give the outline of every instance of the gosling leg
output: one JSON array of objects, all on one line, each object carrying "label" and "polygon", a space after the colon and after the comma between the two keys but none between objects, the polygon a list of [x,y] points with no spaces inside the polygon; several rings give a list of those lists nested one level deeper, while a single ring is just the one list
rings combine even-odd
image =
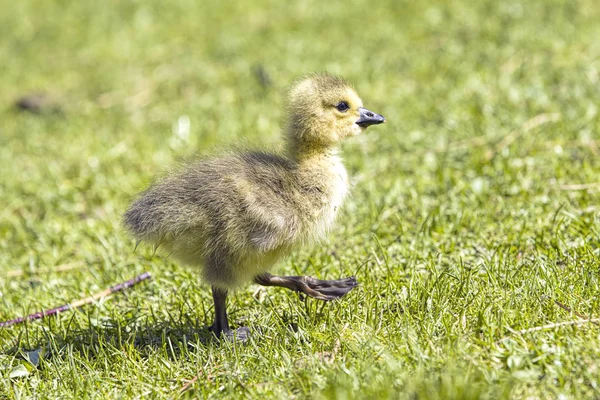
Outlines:
[{"label": "gosling leg", "polygon": [[268,273],[265,273],[254,277],[254,283],[264,286],[274,286],[283,287],[294,291],[301,292],[316,299],[327,301],[334,300],[342,297],[347,293],[358,285],[354,276],[343,279],[335,280],[320,280],[307,276],[276,276]]},{"label": "gosling leg", "polygon": [[241,327],[235,330],[231,330],[228,323],[228,319],[226,309],[226,301],[228,293],[227,290],[221,289],[214,286],[212,288],[212,294],[214,303],[215,319],[213,324],[210,328],[216,336],[220,338],[224,337],[229,340],[235,340],[243,342],[249,338],[249,329],[246,327]]}]

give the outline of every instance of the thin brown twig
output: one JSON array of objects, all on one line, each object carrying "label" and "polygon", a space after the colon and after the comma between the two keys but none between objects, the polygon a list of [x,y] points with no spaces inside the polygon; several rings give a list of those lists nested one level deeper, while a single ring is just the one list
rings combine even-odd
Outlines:
[{"label": "thin brown twig", "polygon": [[486,161],[490,161],[498,153],[518,139],[519,137],[537,127],[550,122],[557,122],[560,118],[560,114],[556,113],[543,113],[532,118],[525,122],[519,129],[515,129],[507,135],[497,144],[496,148],[487,152],[485,156]]},{"label": "thin brown twig", "polygon": [[565,140],[559,139],[561,140],[550,140],[543,143],[544,145],[549,147],[553,147],[557,145],[568,147],[574,147],[576,148],[584,146],[588,147],[592,146],[596,148],[600,145],[600,140],[589,140],[583,139],[569,140]]},{"label": "thin brown twig", "polygon": [[[553,302],[559,307],[568,312],[572,313],[582,319],[580,320],[569,321],[558,323],[552,323],[541,326],[531,328],[527,328],[519,331],[510,331],[514,334],[521,335],[527,333],[558,327],[574,325],[582,325],[588,323],[590,323],[600,327],[600,318],[595,318],[593,319],[578,312],[573,310],[572,308],[558,301],[553,299]],[[511,337],[510,336],[506,336],[495,342],[499,343]]]},{"label": "thin brown twig", "polygon": [[600,183],[588,183],[584,184],[571,184],[561,185],[560,188],[561,190],[570,191],[580,191],[594,189],[600,189]]},{"label": "thin brown twig", "polygon": [[[513,130],[507,135],[496,145],[496,149],[489,149],[486,153],[485,158],[489,161],[499,152],[511,144],[522,135],[537,127],[550,122],[557,122],[560,118],[560,114],[556,113],[550,114],[544,113],[536,116],[528,120],[518,129]],[[455,151],[490,145],[492,139],[487,136],[483,135],[448,143],[446,147],[440,147],[432,149],[424,149],[423,152],[432,152],[439,153],[451,151]],[[598,147],[596,141],[590,141],[583,143],[579,141],[563,142],[568,144],[585,145],[589,147],[593,146],[594,150]],[[553,141],[552,146],[557,145]]]},{"label": "thin brown twig", "polygon": [[[200,376],[205,375],[204,370],[205,369],[202,369],[190,380],[183,386],[178,390],[177,394],[178,396],[182,394],[186,391],[196,382],[197,382],[200,377]],[[212,376],[210,374],[206,376],[206,381],[210,381],[212,380]]]},{"label": "thin brown twig", "polygon": [[555,146],[559,146],[566,149],[586,149],[590,151],[593,155],[600,155],[600,150],[598,146],[600,145],[600,141],[596,140],[585,140],[579,139],[577,140],[551,140],[540,143],[540,145],[547,149],[557,148]]},{"label": "thin brown twig", "polygon": [[[592,319],[581,319],[575,320],[556,323],[552,323],[540,326],[524,329],[517,331],[511,331],[517,335],[521,335],[533,332],[562,327],[568,326],[581,325],[592,323],[600,323],[600,318],[596,318]],[[512,337],[510,336],[506,336],[496,341],[496,344],[500,343]]]},{"label": "thin brown twig", "polygon": [[568,312],[571,312],[580,318],[587,320],[594,324],[600,327],[600,323],[591,320],[589,317],[577,312],[573,310],[568,306],[554,299],[554,303],[561,308]]},{"label": "thin brown twig", "polygon": [[75,309],[94,302],[111,294],[122,291],[152,277],[150,273],[146,272],[127,281],[104,290],[91,296],[77,300],[71,303],[50,309],[28,315],[24,317],[19,317],[8,321],[0,322],[0,327],[6,327],[25,322],[40,319],[66,311]]},{"label": "thin brown twig", "polygon": [[203,371],[199,371],[197,375],[195,376],[190,380],[183,386],[179,389],[178,394],[181,394],[189,389],[199,378],[203,373]]},{"label": "thin brown twig", "polygon": [[37,269],[33,271],[21,270],[16,270],[8,271],[7,277],[18,277],[31,274],[37,274],[59,272],[64,272],[83,267],[86,264],[82,261],[75,262],[58,265],[54,267],[48,268],[43,268]]},{"label": "thin brown twig", "polygon": [[441,152],[462,150],[486,145],[489,144],[489,138],[485,136],[478,136],[474,137],[449,143],[448,143],[447,147],[443,148],[437,148],[432,151],[436,152]]},{"label": "thin brown twig", "polygon": [[[478,136],[470,138],[456,141],[448,143],[445,147],[428,148],[416,150],[417,154],[432,152],[437,153],[443,153],[463,150],[490,145],[493,139],[486,136]],[[567,148],[579,148],[583,147],[587,148],[595,155],[600,154],[598,147],[600,145],[600,141],[591,140],[587,141],[578,140],[564,141],[556,141],[548,141],[538,144],[546,148],[552,148],[558,145]],[[489,149],[486,154],[487,158],[491,153],[495,154],[493,150]]]}]

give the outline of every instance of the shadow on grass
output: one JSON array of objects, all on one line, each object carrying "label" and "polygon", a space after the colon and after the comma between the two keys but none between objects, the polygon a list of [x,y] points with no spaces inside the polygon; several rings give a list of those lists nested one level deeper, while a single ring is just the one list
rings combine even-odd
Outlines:
[{"label": "shadow on grass", "polygon": [[[174,360],[186,358],[189,352],[208,350],[231,342],[224,339],[218,339],[213,333],[210,326],[205,321],[186,313],[180,313],[160,320],[156,315],[141,317],[130,314],[128,319],[117,314],[112,317],[105,317],[98,321],[88,314],[86,326],[81,314],[74,313],[68,321],[58,322],[55,317],[47,318],[43,326],[32,327],[37,322],[30,322],[10,329],[20,329],[17,338],[3,343],[0,353],[29,361],[28,354],[35,352],[42,354],[45,361],[56,357],[62,358],[75,353],[89,361],[118,353],[130,356],[134,351],[141,359],[159,355]],[[297,323],[293,322],[294,318],[284,316],[280,316],[290,335],[297,331]],[[267,333],[268,327],[251,326],[251,337],[260,337]],[[245,318],[233,321],[232,328],[244,326]]]},{"label": "shadow on grass", "polygon": [[111,353],[116,353],[130,354],[132,349],[142,358],[158,354],[173,359],[185,358],[187,351],[196,351],[199,347],[205,349],[220,345],[221,341],[215,337],[208,326],[185,315],[185,318],[178,322],[173,320],[155,321],[143,323],[135,319],[119,321],[108,317],[82,328],[74,326],[74,317],[64,326],[58,326],[53,320],[40,330],[22,326],[17,338],[6,344],[0,353],[26,359],[31,352],[41,352],[43,359],[48,360],[57,356],[62,357],[69,354],[76,353],[88,360],[106,356]]}]

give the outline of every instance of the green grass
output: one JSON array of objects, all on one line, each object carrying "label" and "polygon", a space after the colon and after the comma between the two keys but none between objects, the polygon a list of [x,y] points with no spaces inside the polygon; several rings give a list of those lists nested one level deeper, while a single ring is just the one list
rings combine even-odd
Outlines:
[{"label": "green grass", "polygon": [[[517,331],[552,323],[578,320],[577,314],[600,317],[599,243],[600,184],[583,190],[569,185],[600,183],[600,8],[595,0],[422,1],[284,2],[261,0],[249,2],[141,1],[2,1],[0,11],[0,321],[72,301],[149,270],[155,279],[74,312],[0,330],[0,398],[177,398],[179,389],[200,372],[200,376],[181,397],[318,398],[600,398],[600,327],[588,324],[521,333]],[[329,71],[352,80],[367,107],[388,117],[388,123],[344,144],[344,157],[355,188],[328,242],[300,252],[278,264],[275,273],[307,274],[330,279],[355,274],[362,285],[340,302],[300,301],[293,292],[252,286],[236,294],[229,302],[232,321],[250,326],[255,334],[247,346],[216,343],[205,330],[212,317],[210,293],[194,271],[143,246],[133,253],[134,243],[120,225],[121,216],[133,196],[178,161],[241,141],[272,148],[278,143],[284,90],[292,79],[311,71]],[[53,94],[63,112],[37,115],[15,111],[11,104],[22,95],[40,90]],[[83,261],[83,267],[61,273],[37,270]],[[175,134],[178,121],[190,121],[190,137]],[[26,270],[24,277],[6,277],[11,270]],[[36,367],[23,357],[41,355]]]}]

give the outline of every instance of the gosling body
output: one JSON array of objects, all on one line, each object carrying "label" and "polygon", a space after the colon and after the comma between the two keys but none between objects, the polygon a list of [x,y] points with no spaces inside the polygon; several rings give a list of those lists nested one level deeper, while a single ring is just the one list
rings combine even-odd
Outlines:
[{"label": "gosling body", "polygon": [[268,270],[281,257],[303,245],[322,239],[331,226],[347,192],[347,175],[340,158],[334,154],[316,155],[299,163],[286,157],[262,152],[246,152],[197,162],[157,183],[145,192],[131,207],[126,215],[126,222],[137,238],[162,248],[168,254],[188,264],[199,266],[204,280],[222,289],[236,289],[252,281],[255,276]]},{"label": "gosling body", "polygon": [[250,331],[245,327],[233,332],[228,325],[225,303],[228,292],[251,282],[267,286],[278,286],[301,292],[320,300],[331,300],[341,297],[357,285],[354,277],[329,281],[318,280],[310,277],[280,277],[267,273],[277,260],[299,247],[323,238],[332,225],[348,191],[347,173],[338,154],[339,143],[348,137],[360,134],[368,126],[385,122],[384,117],[362,108],[362,102],[350,85],[338,78],[326,75],[312,75],[297,82],[290,91],[288,109],[288,124],[285,132],[286,150],[282,155],[263,152],[232,152],[223,156],[204,159],[181,169],[154,184],[133,203],[124,216],[125,225],[137,239],[157,246],[183,262],[198,267],[203,279],[212,285],[215,312],[214,333],[244,340]]}]

